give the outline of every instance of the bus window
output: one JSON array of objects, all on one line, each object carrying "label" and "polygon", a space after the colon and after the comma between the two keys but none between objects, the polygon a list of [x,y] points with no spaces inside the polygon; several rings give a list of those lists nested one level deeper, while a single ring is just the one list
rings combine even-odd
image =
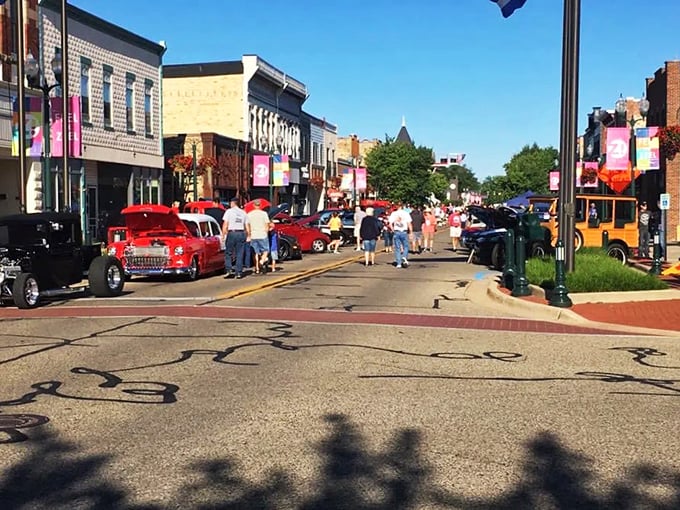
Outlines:
[{"label": "bus window", "polygon": [[595,204],[595,209],[597,213],[596,220],[598,221],[593,221],[589,216],[589,227],[598,227],[602,223],[609,223],[613,221],[613,205],[612,200],[608,200],[590,199],[590,205]]},{"label": "bus window", "polygon": [[627,224],[636,222],[635,213],[635,202],[631,200],[632,201],[627,201],[617,200],[615,206],[615,228],[623,228]]},{"label": "bus window", "polygon": [[582,222],[586,221],[587,212],[586,209],[586,200],[582,198],[576,198],[575,203],[575,222]]}]

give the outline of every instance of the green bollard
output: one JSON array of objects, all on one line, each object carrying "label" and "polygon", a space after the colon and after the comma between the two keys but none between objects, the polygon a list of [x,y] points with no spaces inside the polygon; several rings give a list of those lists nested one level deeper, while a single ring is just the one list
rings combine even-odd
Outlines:
[{"label": "green bollard", "polygon": [[654,256],[652,265],[649,271],[649,274],[656,275],[660,275],[662,270],[661,253],[660,237],[658,233],[654,234],[653,254]]},{"label": "green bollard", "polygon": [[602,231],[602,248],[605,253],[608,252],[609,240],[609,234],[607,230]]},{"label": "green bollard", "polygon": [[514,284],[511,295],[515,297],[518,297],[531,295],[531,290],[525,273],[526,267],[526,242],[524,236],[520,234],[516,239],[516,270]]},{"label": "green bollard", "polygon": [[504,238],[505,246],[505,261],[502,276],[502,286],[507,289],[512,290],[514,285],[514,279],[516,271],[515,260],[515,251],[514,230],[508,229],[505,234]]},{"label": "green bollard", "polygon": [[555,286],[549,300],[548,304],[552,306],[567,308],[572,306],[573,304],[568,295],[568,291],[565,283],[566,279],[565,268],[565,249],[562,240],[558,240],[556,247],[556,257]]}]

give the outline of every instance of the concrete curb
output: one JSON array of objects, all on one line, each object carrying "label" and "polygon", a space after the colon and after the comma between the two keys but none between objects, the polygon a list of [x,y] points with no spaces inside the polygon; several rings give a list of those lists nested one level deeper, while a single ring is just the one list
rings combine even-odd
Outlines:
[{"label": "concrete curb", "polygon": [[[675,331],[639,327],[592,321],[571,310],[554,307],[546,304],[537,303],[514,297],[501,291],[494,276],[481,281],[486,283],[486,297],[492,301],[503,305],[519,315],[528,318],[564,322],[571,324],[591,327],[599,329],[609,330],[614,333],[627,334],[638,334],[671,337],[678,337],[679,333]],[[539,290],[542,296],[542,289]]]}]

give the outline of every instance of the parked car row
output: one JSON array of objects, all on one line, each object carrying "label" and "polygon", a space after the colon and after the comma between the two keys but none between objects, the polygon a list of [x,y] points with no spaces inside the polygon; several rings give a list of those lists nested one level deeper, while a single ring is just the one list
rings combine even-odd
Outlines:
[{"label": "parked car row", "polygon": [[540,224],[540,217],[536,214],[521,212],[509,207],[494,208],[477,206],[470,206],[469,212],[484,223],[484,227],[466,229],[461,236],[461,244],[473,252],[472,257],[473,262],[490,266],[497,270],[502,270],[505,263],[505,234],[508,229],[512,229],[517,235],[521,234],[525,243],[525,252],[528,257],[540,257],[552,252],[551,234],[550,230]]}]

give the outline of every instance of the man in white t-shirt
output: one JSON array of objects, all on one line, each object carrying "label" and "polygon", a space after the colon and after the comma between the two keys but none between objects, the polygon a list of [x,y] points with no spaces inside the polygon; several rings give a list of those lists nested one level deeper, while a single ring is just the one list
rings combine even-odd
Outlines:
[{"label": "man in white t-shirt", "polygon": [[409,240],[409,236],[412,235],[412,219],[409,213],[405,210],[400,202],[395,210],[391,213],[388,221],[394,233],[394,248],[396,268],[408,267]]},{"label": "man in white t-shirt", "polygon": [[269,230],[274,227],[268,213],[261,209],[262,204],[260,199],[254,199],[253,204],[254,208],[247,215],[250,226],[251,239],[250,244],[255,254],[255,274],[266,274],[269,255]]}]

